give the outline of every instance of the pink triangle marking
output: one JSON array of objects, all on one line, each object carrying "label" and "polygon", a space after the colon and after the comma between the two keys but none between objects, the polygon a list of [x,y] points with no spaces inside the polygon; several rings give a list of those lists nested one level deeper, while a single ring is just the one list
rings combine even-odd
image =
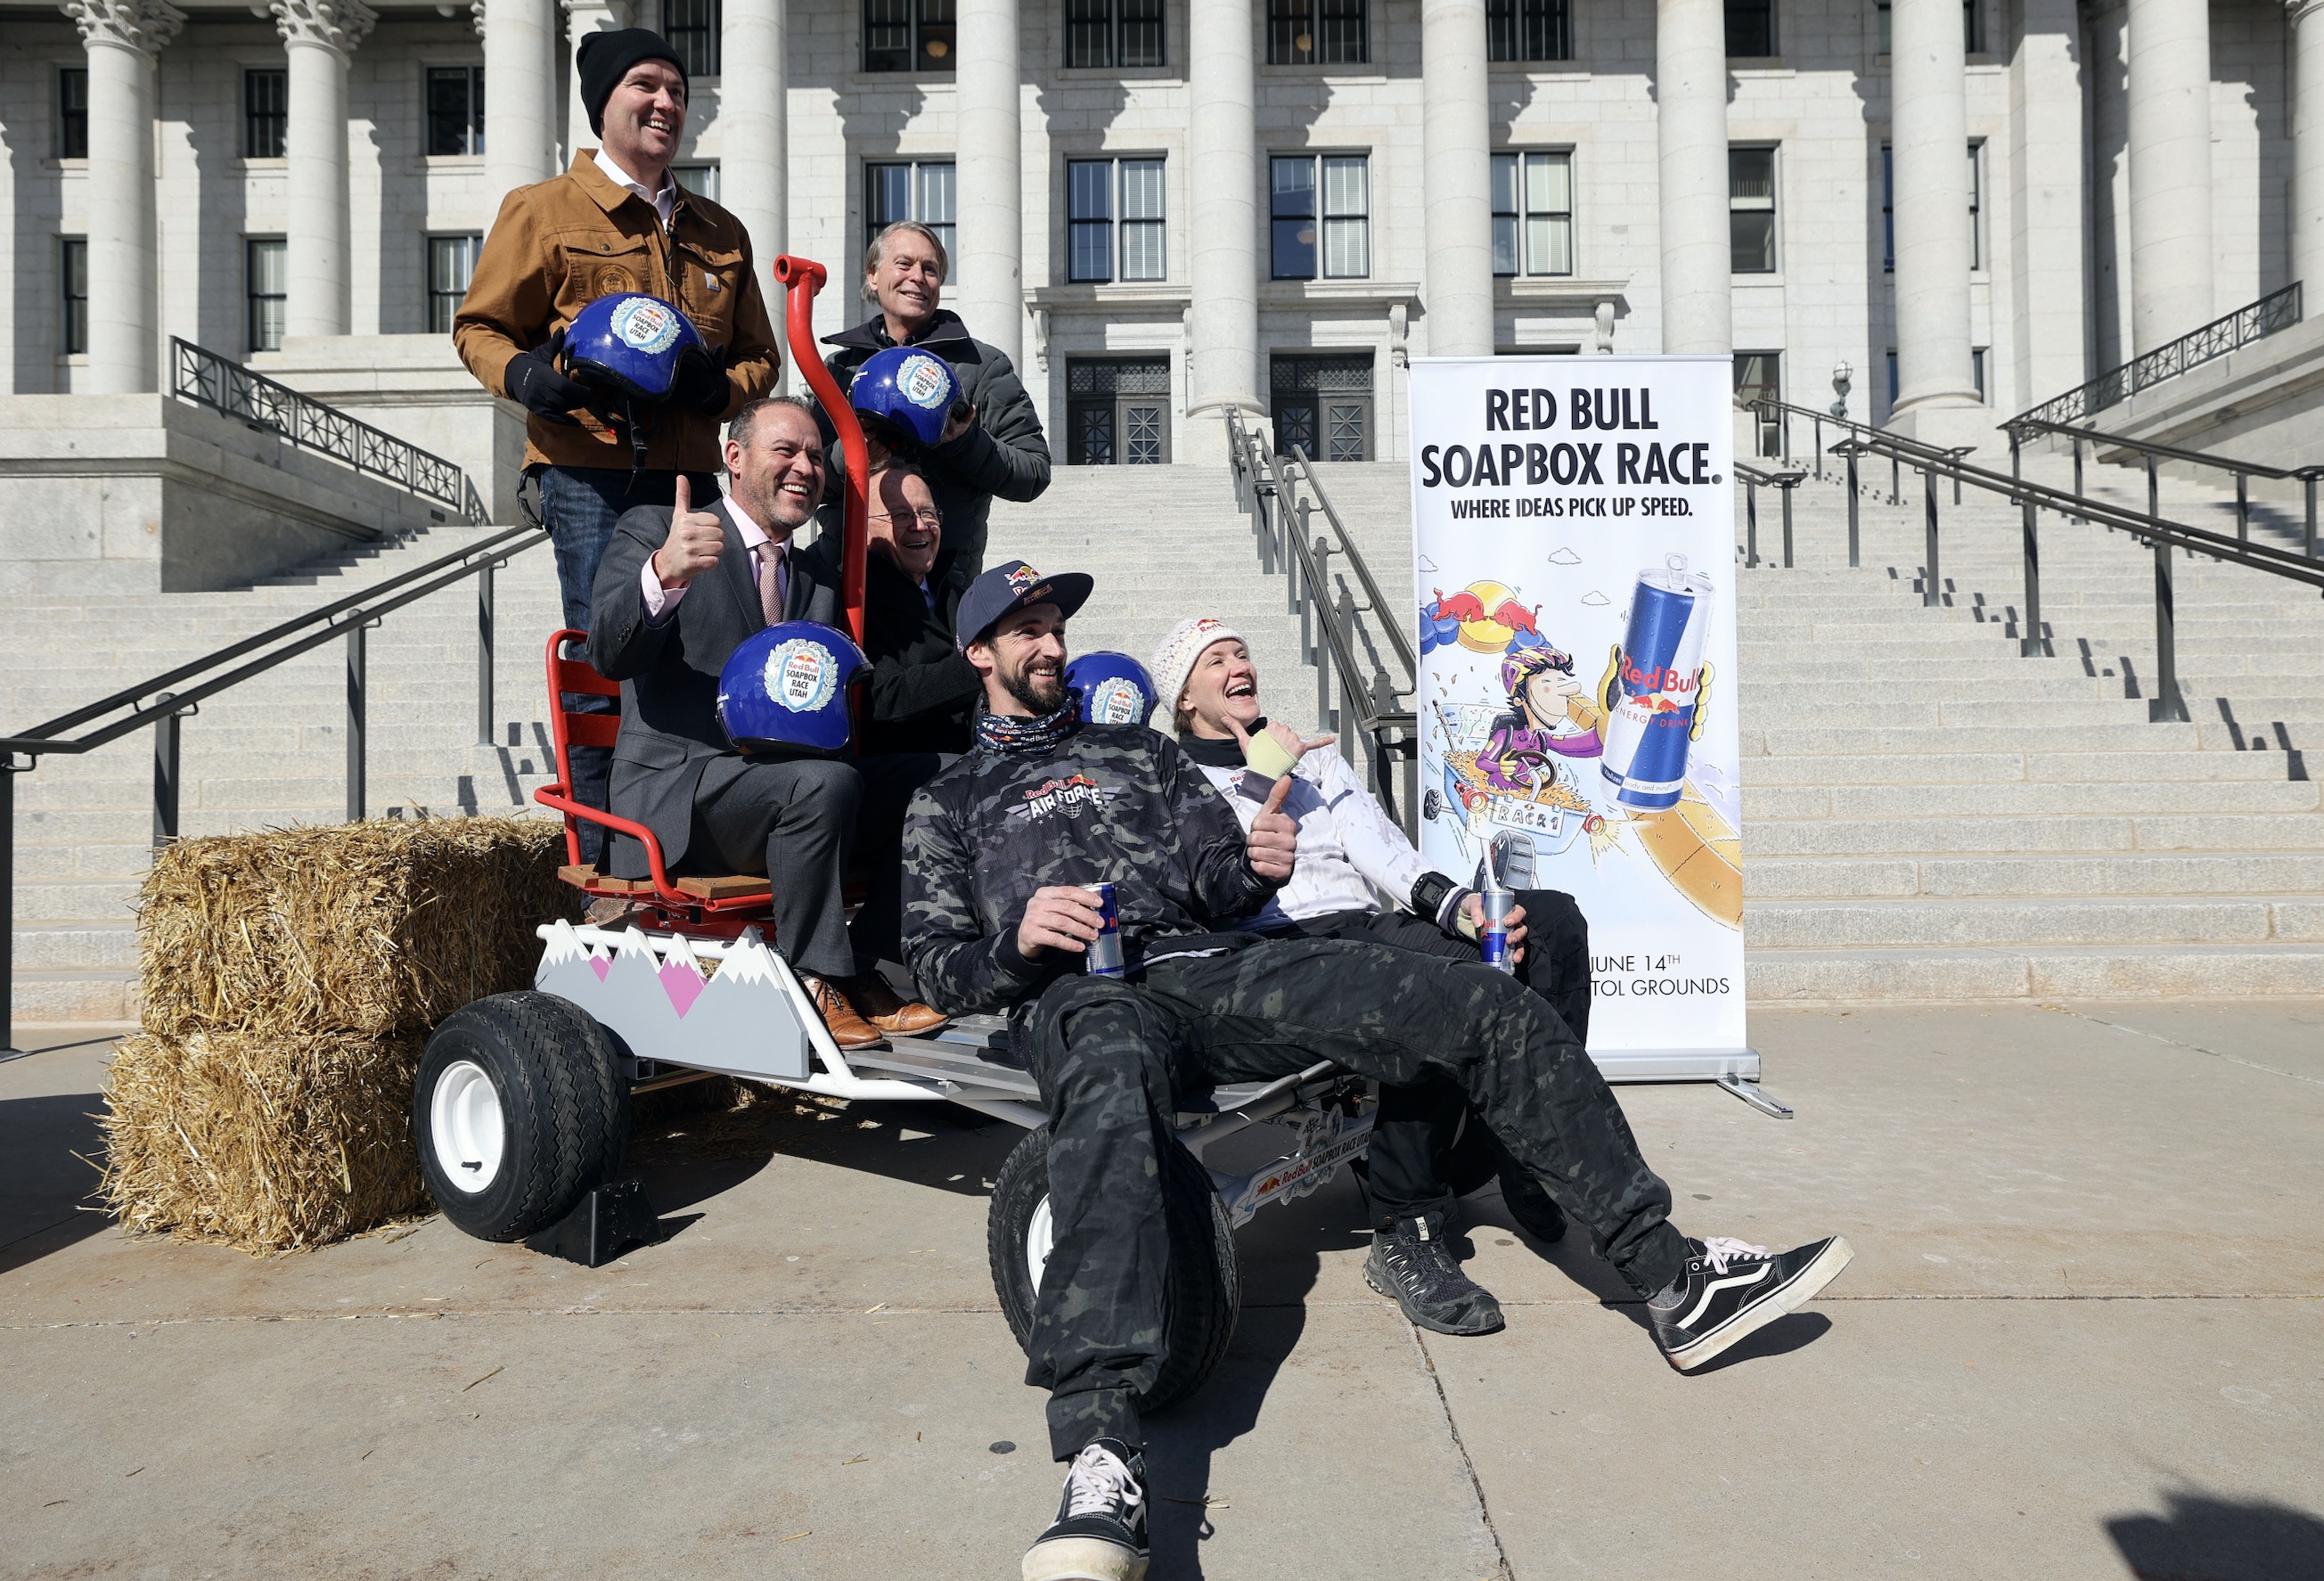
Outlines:
[{"label": "pink triangle marking", "polygon": [[602,983],[607,979],[611,966],[611,957],[592,956],[587,962]]},{"label": "pink triangle marking", "polygon": [[659,966],[658,973],[677,1014],[683,1019],[706,986],[706,982],[695,969],[678,961]]}]

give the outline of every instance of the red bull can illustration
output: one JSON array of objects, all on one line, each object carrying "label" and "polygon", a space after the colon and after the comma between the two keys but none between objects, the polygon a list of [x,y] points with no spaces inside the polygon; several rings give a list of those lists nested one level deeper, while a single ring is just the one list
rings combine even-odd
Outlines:
[{"label": "red bull can illustration", "polygon": [[1097,894],[1100,912],[1100,934],[1087,946],[1086,968],[1089,974],[1120,977],[1125,974],[1125,961],[1119,925],[1115,885],[1107,882],[1085,886]]},{"label": "red bull can illustration", "polygon": [[1618,803],[1643,809],[1667,809],[1679,801],[1688,763],[1712,585],[1707,577],[1686,570],[1684,557],[1673,555],[1665,569],[1642,571],[1638,577],[1618,663],[1613,701],[1600,762],[1601,775],[1614,787]]}]

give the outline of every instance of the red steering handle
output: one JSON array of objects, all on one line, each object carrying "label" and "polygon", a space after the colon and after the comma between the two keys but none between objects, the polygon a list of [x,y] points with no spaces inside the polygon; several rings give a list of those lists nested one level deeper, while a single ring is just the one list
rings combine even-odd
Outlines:
[{"label": "red steering handle", "polygon": [[816,350],[812,319],[813,300],[828,279],[825,268],[809,260],[784,254],[773,262],[773,276],[787,292],[786,328],[793,361],[840,438],[844,467],[842,567],[843,597],[850,633],[860,648],[865,640],[864,590],[866,570],[868,454],[862,428],[846,397]]}]

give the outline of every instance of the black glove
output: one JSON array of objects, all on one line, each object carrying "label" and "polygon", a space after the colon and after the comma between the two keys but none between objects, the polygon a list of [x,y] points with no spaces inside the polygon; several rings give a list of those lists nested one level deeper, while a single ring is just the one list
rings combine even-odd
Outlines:
[{"label": "black glove", "polygon": [[540,416],[557,418],[589,403],[593,397],[589,389],[564,374],[555,365],[567,335],[560,327],[545,345],[518,355],[510,361],[503,374],[507,395]]},{"label": "black glove", "polygon": [[715,420],[723,415],[731,397],[732,386],[725,374],[725,358],[723,347],[701,356],[689,356],[681,361],[672,389],[671,399],[705,418]]}]

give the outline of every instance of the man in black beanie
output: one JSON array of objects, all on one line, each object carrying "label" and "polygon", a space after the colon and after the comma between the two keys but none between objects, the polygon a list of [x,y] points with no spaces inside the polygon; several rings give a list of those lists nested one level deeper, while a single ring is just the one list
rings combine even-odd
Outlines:
[{"label": "man in black beanie", "polygon": [[[718,498],[719,424],[749,402],[774,392],[781,363],[744,227],[720,206],[680,188],[669,172],[686,130],[688,83],[682,62],[666,40],[646,29],[626,29],[585,35],[575,55],[584,103],[601,147],[578,150],[565,173],[509,193],[487,238],[454,327],[455,346],[480,384],[528,408],[526,472],[538,485],[540,517],[553,534],[567,626],[587,631],[597,565],[623,511],[642,504],[670,506],[681,471],[698,503]],[[714,358],[683,369],[670,400],[653,417],[643,468],[636,467],[630,438],[587,407],[592,393],[559,366],[566,327],[594,300],[634,291],[673,302],[692,320]],[[608,748],[572,747],[572,794],[590,806],[605,807],[611,757]],[[597,861],[602,837],[597,825],[582,826],[584,861]],[[606,699],[567,697],[566,707],[583,711],[604,707]]]}]

